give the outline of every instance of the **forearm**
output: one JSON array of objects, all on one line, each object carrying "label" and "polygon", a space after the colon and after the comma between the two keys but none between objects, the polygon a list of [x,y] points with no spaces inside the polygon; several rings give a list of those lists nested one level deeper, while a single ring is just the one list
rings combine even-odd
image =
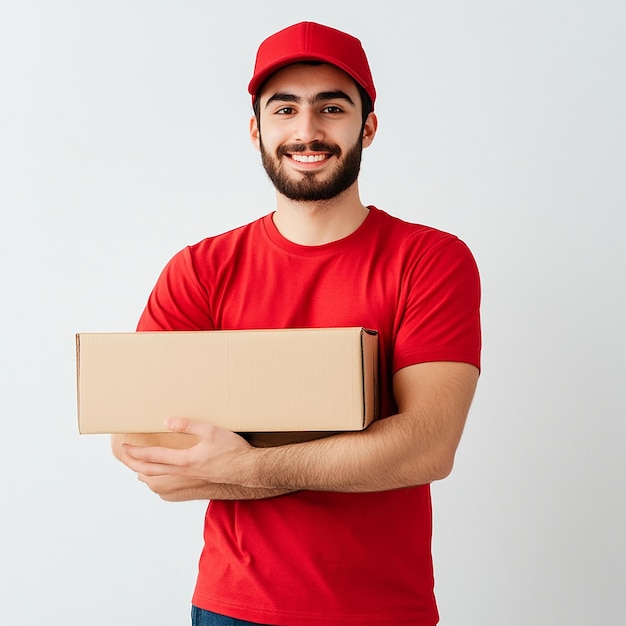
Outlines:
[{"label": "forearm", "polygon": [[211,484],[204,481],[195,481],[196,484],[183,483],[157,484],[152,479],[140,478],[149,488],[164,500],[170,502],[178,502],[198,500],[251,500],[271,498],[289,493],[289,490],[279,489],[250,488],[237,485],[217,484]]},{"label": "forearm", "polygon": [[443,450],[433,449],[433,440],[426,431],[415,437],[419,426],[412,415],[402,414],[373,423],[365,432],[348,433],[300,444],[252,450],[243,460],[241,472],[244,484],[257,488],[296,490],[301,489],[346,492],[358,492],[381,491],[428,483],[446,476],[450,470],[450,455]]},{"label": "forearm", "polygon": [[[416,384],[412,376],[415,370],[407,369],[396,376],[396,396],[406,408],[402,413],[374,422],[366,431],[344,434],[295,445],[249,451],[241,460],[243,464],[240,469],[243,484],[254,487],[352,492],[381,491],[429,483],[446,477],[451,471],[479,374],[475,368],[461,364],[432,364]],[[446,371],[445,384],[436,384],[441,370]],[[420,402],[410,399],[420,397]]]}]

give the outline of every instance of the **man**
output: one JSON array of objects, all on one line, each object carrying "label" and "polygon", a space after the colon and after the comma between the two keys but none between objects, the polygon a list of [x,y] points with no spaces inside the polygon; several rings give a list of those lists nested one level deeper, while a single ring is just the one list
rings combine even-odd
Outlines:
[{"label": "man", "polygon": [[291,445],[256,448],[233,432],[177,417],[166,423],[171,432],[195,435],[197,443],[186,449],[131,445],[118,436],[113,438],[114,453],[150,487],[165,500],[210,499],[205,524],[205,540],[193,602],[193,625],[249,623],[296,626],[389,624],[433,626],[439,620],[432,585],[430,482],[449,475],[478,378],[480,344],[478,272],[470,252],[458,238],[440,231],[402,221],[360,201],[357,179],[362,151],[376,136],[375,89],[361,42],[347,34],[318,24],[302,22],[274,34],[260,45],[250,89],[255,115],[250,122],[250,136],[276,189],[276,211],[252,223],[186,248],[174,256],[161,275],[140,320],[137,330],[188,330],[364,326],[379,331],[381,418],[365,430]]}]

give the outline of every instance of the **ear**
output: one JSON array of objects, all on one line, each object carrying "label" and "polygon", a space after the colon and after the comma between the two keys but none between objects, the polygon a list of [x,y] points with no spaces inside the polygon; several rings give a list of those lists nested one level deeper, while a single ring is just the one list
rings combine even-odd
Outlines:
[{"label": "ear", "polygon": [[373,112],[368,115],[363,128],[362,143],[362,147],[365,148],[369,147],[373,141],[377,131],[378,123],[376,115]]},{"label": "ear", "polygon": [[250,120],[249,127],[249,132],[251,141],[255,148],[260,152],[260,132],[256,116],[252,116]]}]

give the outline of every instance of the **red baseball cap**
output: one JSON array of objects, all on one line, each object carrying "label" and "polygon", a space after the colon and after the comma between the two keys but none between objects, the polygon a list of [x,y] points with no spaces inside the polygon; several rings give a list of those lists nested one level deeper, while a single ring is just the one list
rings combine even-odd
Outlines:
[{"label": "red baseball cap", "polygon": [[353,78],[371,98],[373,104],[377,96],[367,58],[360,41],[351,35],[329,27],[312,22],[302,22],[283,29],[264,40],[258,48],[253,76],[249,84],[248,89],[254,103],[258,92],[265,81],[274,73],[288,65],[303,61],[319,61],[337,66]]}]

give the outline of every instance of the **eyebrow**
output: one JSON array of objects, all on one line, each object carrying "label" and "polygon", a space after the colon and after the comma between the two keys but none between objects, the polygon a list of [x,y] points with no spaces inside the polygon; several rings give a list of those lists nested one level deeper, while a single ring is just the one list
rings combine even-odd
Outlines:
[{"label": "eyebrow", "polygon": [[[341,90],[336,90],[334,91],[321,92],[310,98],[305,99],[308,104],[317,104],[321,102],[332,100],[344,100],[354,107],[354,102],[350,96]],[[271,96],[265,105],[265,107],[269,106],[272,102],[286,102],[301,103],[304,99],[294,94],[279,92]]]}]

